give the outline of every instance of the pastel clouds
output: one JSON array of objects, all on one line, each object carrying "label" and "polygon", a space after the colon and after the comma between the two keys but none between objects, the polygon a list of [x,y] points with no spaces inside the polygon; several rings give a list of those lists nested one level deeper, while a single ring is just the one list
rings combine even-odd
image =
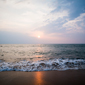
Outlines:
[{"label": "pastel clouds", "polygon": [[[49,43],[59,43],[74,42],[74,41],[76,42],[80,40],[76,40],[76,36],[78,36],[83,40],[84,40],[83,37],[81,36],[85,35],[85,15],[84,11],[82,14],[81,10],[78,11],[76,7],[76,4],[80,4],[79,9],[85,9],[80,7],[82,3],[83,5],[83,1],[81,1],[81,4],[77,0],[73,1],[74,0],[0,0],[0,31],[2,35],[5,33],[8,35],[10,32],[10,36],[11,35],[15,33],[20,37],[20,35],[22,35],[24,40],[25,36],[29,40],[33,39],[30,42],[36,42],[36,40],[41,42],[42,44],[44,42]],[[40,40],[36,38],[38,37],[36,36],[41,36]],[[77,13],[74,12],[79,12],[79,15],[77,15]],[[3,38],[0,39],[5,39],[4,35]],[[82,6],[83,7],[84,7],[84,5]],[[21,39],[23,38],[19,38]]]},{"label": "pastel clouds", "polygon": [[70,20],[62,25],[64,26],[62,27],[65,27],[67,31],[72,32],[85,32],[85,28],[84,30],[85,26],[85,13],[81,13],[83,14],[79,14],[81,15],[73,20]]},{"label": "pastel clouds", "polygon": [[[7,2],[5,3],[1,2],[1,4],[0,4],[2,8],[1,11],[2,11],[0,15],[1,20],[0,27],[1,27],[0,30],[10,30],[10,31],[14,29],[16,31],[21,30],[19,31],[25,32],[33,30],[37,28],[39,28],[48,24],[51,22],[52,22],[58,19],[58,18],[62,18],[66,16],[68,16],[68,11],[65,10],[61,11],[61,10],[57,12],[53,13],[50,12],[53,11],[55,8],[55,6],[50,5],[52,4],[52,0],[50,0],[50,2],[47,1],[49,0],[44,1],[40,0],[36,1],[38,0],[17,0],[19,1],[15,0],[7,0]],[[29,3],[29,4],[27,3],[28,1]]]}]

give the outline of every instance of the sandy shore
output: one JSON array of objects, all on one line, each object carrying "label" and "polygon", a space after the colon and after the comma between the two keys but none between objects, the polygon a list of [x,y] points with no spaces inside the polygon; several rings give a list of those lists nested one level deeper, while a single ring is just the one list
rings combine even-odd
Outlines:
[{"label": "sandy shore", "polygon": [[4,72],[0,72],[0,85],[85,85],[85,70],[70,70],[66,71],[46,71],[32,72],[18,72],[14,71]]}]

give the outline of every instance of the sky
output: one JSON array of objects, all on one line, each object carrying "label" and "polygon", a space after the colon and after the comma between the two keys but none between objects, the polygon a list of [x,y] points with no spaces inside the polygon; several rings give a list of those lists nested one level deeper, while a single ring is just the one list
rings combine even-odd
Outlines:
[{"label": "sky", "polygon": [[85,0],[0,0],[0,44],[67,44],[80,43],[78,44],[84,43],[85,45]]}]

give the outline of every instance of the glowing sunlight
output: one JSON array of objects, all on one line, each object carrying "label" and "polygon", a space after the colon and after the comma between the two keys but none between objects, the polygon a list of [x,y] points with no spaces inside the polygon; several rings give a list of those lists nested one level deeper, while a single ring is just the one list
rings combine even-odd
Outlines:
[{"label": "glowing sunlight", "polygon": [[40,36],[37,37],[40,38]]}]

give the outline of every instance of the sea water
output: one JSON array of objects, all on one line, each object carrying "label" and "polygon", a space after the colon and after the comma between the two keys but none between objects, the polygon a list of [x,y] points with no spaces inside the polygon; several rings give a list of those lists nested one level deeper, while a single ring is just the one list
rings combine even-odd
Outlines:
[{"label": "sea water", "polygon": [[64,70],[75,69],[73,70],[81,69],[85,69],[85,44],[0,44],[0,71],[40,71],[57,70],[62,70],[60,71]]}]

